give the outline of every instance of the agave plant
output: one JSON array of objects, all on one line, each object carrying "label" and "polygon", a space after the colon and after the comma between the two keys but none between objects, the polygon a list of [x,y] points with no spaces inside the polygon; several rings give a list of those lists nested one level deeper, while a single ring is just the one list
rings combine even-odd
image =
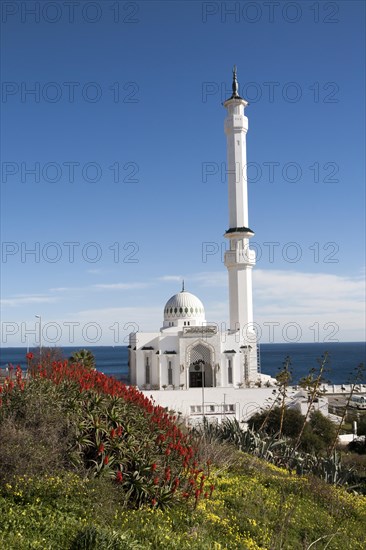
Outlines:
[{"label": "agave plant", "polygon": [[226,419],[218,426],[205,421],[200,427],[192,431],[210,442],[214,441],[231,443],[239,450],[253,455],[277,466],[282,467],[301,475],[312,474],[331,484],[347,486],[350,490],[360,488],[360,482],[353,468],[345,467],[342,463],[339,453],[334,452],[326,457],[318,456],[314,454],[296,450],[291,440],[283,436],[278,432],[274,434],[269,434],[249,428],[244,430],[236,419]]},{"label": "agave plant", "polygon": [[341,461],[341,455],[335,451],[327,457],[321,458],[316,469],[313,473],[314,473],[323,479],[327,482],[336,485],[347,485],[354,476],[355,470],[353,467],[349,468],[344,466]]}]

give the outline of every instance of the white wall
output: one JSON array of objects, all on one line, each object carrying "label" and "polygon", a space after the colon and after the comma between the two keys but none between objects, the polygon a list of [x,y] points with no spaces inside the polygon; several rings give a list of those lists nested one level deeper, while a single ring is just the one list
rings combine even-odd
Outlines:
[{"label": "white wall", "polygon": [[[202,407],[202,397],[204,397],[205,413],[206,417],[215,416],[219,419],[223,417],[223,405],[234,405],[234,414],[227,412],[226,417],[233,416],[240,421],[246,420],[262,407],[266,408],[271,402],[273,388],[233,389],[235,388],[205,388],[203,394],[201,388],[192,388],[188,390],[166,390],[150,392],[148,391],[142,391],[145,395],[152,398],[157,404],[180,413],[185,417],[197,418],[202,417],[202,408],[200,413],[191,414],[191,407]],[[216,414],[212,414],[209,409],[211,405],[215,407]]]}]

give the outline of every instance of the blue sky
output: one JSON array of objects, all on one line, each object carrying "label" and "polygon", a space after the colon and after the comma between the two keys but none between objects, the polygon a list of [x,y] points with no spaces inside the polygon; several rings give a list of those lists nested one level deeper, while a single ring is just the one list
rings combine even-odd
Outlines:
[{"label": "blue sky", "polygon": [[247,137],[250,227],[256,232],[252,243],[257,252],[257,265],[253,274],[255,318],[261,341],[364,341],[365,213],[365,54],[365,7],[363,2],[114,2],[107,0],[96,2],[2,2],[2,119],[1,132],[2,346],[14,346],[37,342],[36,314],[42,317],[44,342],[50,345],[124,344],[131,329],[154,331],[162,325],[164,304],[186,279],[186,289],[198,295],[205,305],[207,321],[225,324],[228,319],[227,276],[222,254],[228,217],[223,100],[230,94],[232,65],[237,64],[241,95],[248,99],[249,131]]}]

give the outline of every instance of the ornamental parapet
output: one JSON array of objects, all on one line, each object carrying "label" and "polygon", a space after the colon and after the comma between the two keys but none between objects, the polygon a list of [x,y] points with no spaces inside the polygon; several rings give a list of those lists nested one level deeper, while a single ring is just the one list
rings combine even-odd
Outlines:
[{"label": "ornamental parapet", "polygon": [[218,331],[218,327],[215,325],[206,325],[202,326],[195,326],[183,327],[183,336],[194,336],[198,335],[205,336],[212,336],[216,335]]}]

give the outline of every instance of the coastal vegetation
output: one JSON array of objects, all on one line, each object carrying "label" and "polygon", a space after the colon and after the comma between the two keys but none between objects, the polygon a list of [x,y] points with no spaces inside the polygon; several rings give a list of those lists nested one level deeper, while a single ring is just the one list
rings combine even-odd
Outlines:
[{"label": "coastal vegetation", "polygon": [[[29,354],[29,377],[24,379],[20,368],[11,369],[0,385],[0,547],[6,549],[99,549],[229,549],[361,549],[365,547],[366,497],[356,493],[355,479],[345,475],[347,469],[321,452],[318,457],[325,461],[318,472],[306,469],[312,455],[290,445],[286,414],[280,406],[271,408],[281,425],[281,437],[277,437],[269,416],[267,431],[243,430],[239,423],[226,421],[220,428],[205,423],[201,431],[189,432],[174,413],[157,406],[136,389],[75,362],[67,361],[40,364]],[[301,418],[294,436],[295,441],[302,426]],[[326,469],[329,476],[321,476]]]},{"label": "coastal vegetation", "polygon": [[93,353],[89,350],[83,349],[81,349],[73,353],[69,359],[70,363],[76,364],[83,367],[90,369],[95,369],[96,367],[95,357],[94,357]]},{"label": "coastal vegetation", "polygon": [[296,409],[292,409],[286,408],[282,416],[280,407],[272,409],[269,415],[266,411],[253,415],[249,421],[249,427],[257,431],[262,431],[269,435],[276,435],[277,439],[279,438],[279,432],[282,420],[281,435],[288,439],[294,447],[301,430],[303,429],[301,438],[298,447],[299,450],[309,452],[326,452],[333,444],[337,431],[336,425],[319,411],[312,411],[307,421],[305,421],[305,417]]}]

